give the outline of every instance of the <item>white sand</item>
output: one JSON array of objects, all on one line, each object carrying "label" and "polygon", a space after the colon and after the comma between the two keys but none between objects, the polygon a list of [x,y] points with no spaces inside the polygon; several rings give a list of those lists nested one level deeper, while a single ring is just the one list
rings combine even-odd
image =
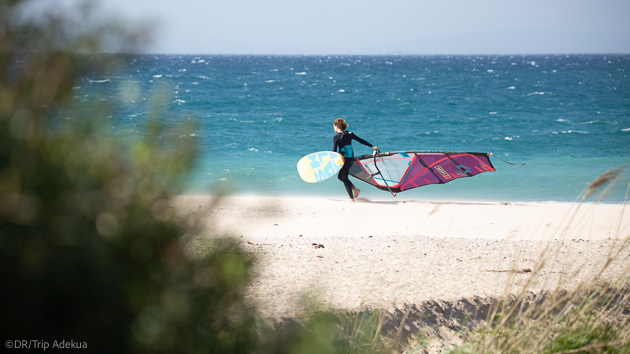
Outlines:
[{"label": "white sand", "polygon": [[[391,310],[432,300],[453,301],[476,296],[497,297],[518,291],[530,280],[534,280],[527,290],[535,291],[574,287],[581,281],[597,279],[605,261],[630,234],[630,212],[624,212],[623,205],[569,204],[438,203],[394,200],[350,202],[344,199],[320,198],[230,197],[213,204],[214,198],[201,196],[182,196],[177,201],[177,210],[184,213],[198,213],[206,223],[207,237],[234,236],[247,252],[257,256],[256,277],[248,292],[249,298],[256,303],[263,314],[272,317],[296,316],[302,312],[303,299],[307,295],[325,306],[339,309],[384,308]],[[629,251],[626,247],[600,277],[604,279],[617,279],[628,270]],[[541,259],[547,260],[543,267],[538,263]]]}]

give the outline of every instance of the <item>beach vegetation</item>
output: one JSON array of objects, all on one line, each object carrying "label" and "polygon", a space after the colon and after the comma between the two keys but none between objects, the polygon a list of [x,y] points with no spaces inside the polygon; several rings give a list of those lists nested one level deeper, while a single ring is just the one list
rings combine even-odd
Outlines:
[{"label": "beach vegetation", "polygon": [[[450,350],[454,353],[485,352],[530,353],[605,352],[622,353],[630,350],[630,330],[627,317],[630,312],[628,297],[630,287],[627,283],[621,288],[615,289],[603,284],[595,288],[583,288],[573,292],[560,291],[542,294],[534,299],[518,298],[501,304],[501,310],[512,314],[504,317],[503,312],[493,315],[498,318],[483,325],[477,330],[467,333],[463,344]],[[520,311],[513,311],[516,307]]]},{"label": "beach vegetation", "polygon": [[[602,275],[606,272],[614,261],[622,261],[623,253],[630,248],[630,235],[620,228],[621,216],[608,249],[608,257],[598,267],[593,278],[581,282],[572,288],[565,284],[572,273],[567,269],[567,279],[562,279],[554,286],[550,285],[546,291],[532,293],[529,288],[535,284],[545,266],[559,256],[559,248],[557,243],[549,242],[541,255],[528,280],[515,294],[508,294],[492,308],[489,315],[475,329],[464,334],[464,344],[450,348],[453,353],[485,352],[518,353],[630,353],[630,268],[628,264],[618,277],[610,279],[602,279]],[[607,171],[588,185],[581,196],[573,214],[566,216],[570,223],[579,222],[576,218],[577,209],[584,207],[584,203],[589,197],[599,203],[612,186],[627,169],[627,165]]]},{"label": "beach vegetation", "polygon": [[[4,289],[0,295],[3,319],[0,330],[5,340],[75,341],[86,345],[93,352],[244,352],[251,346],[253,336],[252,313],[243,301],[243,289],[248,280],[251,261],[230,241],[214,243],[209,251],[203,252],[189,241],[195,234],[195,220],[174,214],[169,202],[195,158],[195,143],[187,133],[192,127],[184,125],[174,127],[163,124],[160,109],[147,108],[151,116],[142,128],[145,136],[134,143],[128,143],[111,133],[110,115],[115,110],[97,97],[79,105],[72,99],[80,78],[124,64],[124,58],[111,55],[106,60],[93,54],[103,50],[102,43],[121,49],[133,47],[138,37],[133,29],[124,29],[117,23],[97,23],[88,8],[48,13],[37,17],[24,16],[26,1],[9,1],[0,3],[0,275]],[[147,104],[159,107],[160,96]]]}]

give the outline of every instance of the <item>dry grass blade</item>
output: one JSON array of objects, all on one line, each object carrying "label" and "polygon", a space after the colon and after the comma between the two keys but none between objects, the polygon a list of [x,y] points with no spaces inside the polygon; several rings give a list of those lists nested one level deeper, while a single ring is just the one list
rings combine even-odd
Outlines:
[{"label": "dry grass blade", "polygon": [[[614,227],[615,233],[609,240],[607,255],[597,267],[592,277],[572,287],[569,280],[577,276],[582,267],[576,267],[573,272],[564,272],[570,276],[557,278],[557,284],[549,284],[548,290],[529,298],[525,296],[530,286],[534,284],[534,278],[524,284],[520,292],[499,302],[488,318],[486,327],[470,337],[471,341],[461,348],[465,352],[469,350],[484,352],[582,352],[625,351],[630,345],[630,331],[628,314],[630,313],[630,287],[628,274],[630,267],[623,265],[623,259],[627,257],[630,241],[622,227],[623,223],[621,219]],[[585,190],[582,201],[599,193],[598,201],[613,187],[630,165],[624,165],[606,172],[593,181]],[[532,275],[539,276],[545,264],[555,263],[563,257],[562,244],[567,241],[565,233],[559,230],[560,242],[550,242],[541,255],[537,265],[533,267]],[[573,213],[567,216],[570,225],[576,222],[582,222],[576,213],[583,203],[578,203]],[[610,270],[613,263],[617,264],[615,270]],[[630,188],[630,184],[626,193],[626,202]],[[505,272],[515,272],[516,267]],[[537,281],[546,282],[545,277]],[[617,274],[612,277],[610,271]]]},{"label": "dry grass blade", "polygon": [[585,200],[597,193],[603,186],[614,184],[618,180],[619,176],[623,174],[629,165],[627,164],[609,170],[602,174],[590,183],[585,190],[582,200]]}]

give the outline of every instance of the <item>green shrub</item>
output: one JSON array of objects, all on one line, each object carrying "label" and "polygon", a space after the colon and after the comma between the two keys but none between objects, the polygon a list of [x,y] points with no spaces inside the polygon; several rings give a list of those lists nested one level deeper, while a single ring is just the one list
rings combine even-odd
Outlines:
[{"label": "green shrub", "polygon": [[252,312],[243,302],[243,291],[249,279],[250,260],[231,242],[218,242],[192,250],[185,234],[195,235],[194,222],[173,214],[170,201],[195,158],[195,141],[180,138],[179,131],[190,127],[165,128],[156,109],[144,128],[145,134],[142,142],[127,144],[105,133],[107,106],[92,102],[91,109],[78,109],[70,100],[76,81],[89,70],[113,69],[88,53],[75,54],[86,49],[97,49],[103,38],[119,41],[121,47],[129,46],[134,38],[118,26],[89,26],[85,23],[75,32],[55,15],[38,19],[20,20],[23,2],[13,1],[0,4],[0,278],[3,282],[1,332],[6,340],[70,340],[87,344],[89,349],[106,352],[176,352],[243,352],[253,344]]}]

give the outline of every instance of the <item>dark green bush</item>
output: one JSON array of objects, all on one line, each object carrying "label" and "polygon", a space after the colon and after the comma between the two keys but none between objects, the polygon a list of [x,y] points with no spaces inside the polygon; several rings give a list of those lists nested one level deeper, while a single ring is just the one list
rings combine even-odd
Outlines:
[{"label": "dark green bush", "polygon": [[[0,299],[3,319],[0,330],[5,340],[69,340],[86,343],[89,349],[106,352],[197,352],[244,352],[253,342],[252,311],[243,303],[243,290],[248,281],[250,263],[235,245],[229,242],[214,243],[193,250],[183,236],[187,233],[194,235],[193,222],[173,213],[169,203],[195,156],[195,141],[181,138],[161,124],[158,111],[147,122],[144,141],[133,144],[126,144],[103,133],[107,107],[92,102],[91,110],[75,108],[70,99],[77,80],[89,70],[115,70],[89,54],[106,39],[122,48],[130,46],[137,37],[116,24],[111,26],[49,15],[43,18],[25,19],[21,14],[24,1],[0,3],[0,277],[3,283]],[[71,24],[81,27],[73,32]]]}]

